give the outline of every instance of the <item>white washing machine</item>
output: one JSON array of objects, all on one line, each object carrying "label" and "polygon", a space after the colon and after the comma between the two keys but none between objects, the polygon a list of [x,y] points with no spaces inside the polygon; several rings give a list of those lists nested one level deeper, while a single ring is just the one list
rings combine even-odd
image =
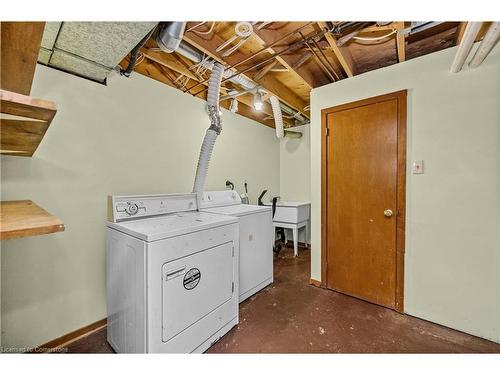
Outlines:
[{"label": "white washing machine", "polygon": [[240,227],[239,248],[239,298],[241,302],[273,282],[273,251],[274,229],[272,223],[272,207],[243,204],[238,193],[232,190],[204,192],[200,204],[201,211],[238,217]]},{"label": "white washing machine", "polygon": [[180,353],[203,352],[238,323],[238,269],[239,229],[238,218],[198,211],[196,194],[135,196],[110,196],[108,230],[107,272],[108,341],[117,353]]}]

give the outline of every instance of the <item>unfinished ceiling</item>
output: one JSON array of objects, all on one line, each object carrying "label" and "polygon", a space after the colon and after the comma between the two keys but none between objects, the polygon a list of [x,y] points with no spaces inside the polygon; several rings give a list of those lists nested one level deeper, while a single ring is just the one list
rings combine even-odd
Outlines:
[{"label": "unfinished ceiling", "polygon": [[38,59],[40,63],[78,75],[101,83],[105,82],[107,76],[130,51],[150,30],[156,26],[158,22],[46,22]]},{"label": "unfinished ceiling", "polygon": [[[410,22],[398,21],[378,23],[374,22],[215,22],[200,22],[187,22],[180,48],[171,54],[162,51],[155,40],[158,29],[141,48],[134,66],[135,71],[197,97],[206,98],[210,67],[215,62],[223,63],[229,71],[222,83],[221,106],[269,126],[274,127],[272,108],[267,100],[271,94],[279,98],[282,108],[285,128],[309,122],[309,98],[311,89],[327,84],[453,46],[459,43],[466,22]],[[56,22],[47,24],[40,51],[39,62],[101,82],[118,63],[121,69],[126,69],[129,63],[129,53],[157,23],[151,22]],[[253,109],[256,90],[263,95],[264,105],[260,111]],[[477,39],[482,38],[489,25],[486,21]],[[161,21],[160,26],[168,24]]]}]

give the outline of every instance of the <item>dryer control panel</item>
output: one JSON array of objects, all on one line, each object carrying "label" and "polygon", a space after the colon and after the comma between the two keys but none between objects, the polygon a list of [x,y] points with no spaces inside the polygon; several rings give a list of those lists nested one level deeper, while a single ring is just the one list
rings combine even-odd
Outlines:
[{"label": "dryer control panel", "polygon": [[137,195],[129,196],[108,196],[108,220],[112,222],[118,222],[126,220],[138,219],[146,217],[156,216],[179,212],[193,211],[197,210],[197,198],[196,194],[165,194],[161,195],[147,195],[141,196]]}]

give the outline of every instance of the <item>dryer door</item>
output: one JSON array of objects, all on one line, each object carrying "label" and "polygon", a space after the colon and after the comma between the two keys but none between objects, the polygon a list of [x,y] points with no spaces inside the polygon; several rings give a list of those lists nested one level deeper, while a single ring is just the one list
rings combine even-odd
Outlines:
[{"label": "dryer door", "polygon": [[162,340],[166,342],[223,304],[230,300],[234,291],[233,260],[233,242],[229,242],[171,262],[165,263],[162,268],[162,313],[163,329]]}]

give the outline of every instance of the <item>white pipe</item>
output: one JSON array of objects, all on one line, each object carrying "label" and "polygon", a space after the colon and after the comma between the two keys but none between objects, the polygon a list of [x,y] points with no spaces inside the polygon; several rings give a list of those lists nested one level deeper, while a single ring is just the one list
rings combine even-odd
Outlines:
[{"label": "white pipe", "polygon": [[[207,102],[208,105],[211,106],[219,107],[220,89],[222,77],[225,72],[224,68],[221,63],[216,63],[213,68],[210,78],[208,87]],[[217,110],[217,116],[219,115]]]},{"label": "white pipe", "polygon": [[215,63],[210,77],[208,89],[207,102],[211,125],[207,130],[203,140],[200,152],[193,189],[193,192],[199,195],[203,192],[206,178],[208,171],[209,163],[216,139],[222,130],[219,111],[219,96],[222,77],[224,73],[224,68],[220,63]]},{"label": "white pipe", "polygon": [[274,96],[271,96],[269,99],[272,107],[273,115],[275,124],[276,136],[280,139],[284,137],[284,132],[282,116],[280,104],[279,100]]},{"label": "white pipe", "polygon": [[484,60],[488,55],[494,47],[500,36],[500,22],[493,22],[490,26],[488,31],[484,37],[480,45],[476,51],[472,59],[469,63],[469,67],[474,68],[478,67]]},{"label": "white pipe", "polygon": [[475,39],[482,25],[482,22],[468,22],[458,49],[451,67],[449,72],[455,73],[459,72],[462,68],[470,52],[475,41]]}]

